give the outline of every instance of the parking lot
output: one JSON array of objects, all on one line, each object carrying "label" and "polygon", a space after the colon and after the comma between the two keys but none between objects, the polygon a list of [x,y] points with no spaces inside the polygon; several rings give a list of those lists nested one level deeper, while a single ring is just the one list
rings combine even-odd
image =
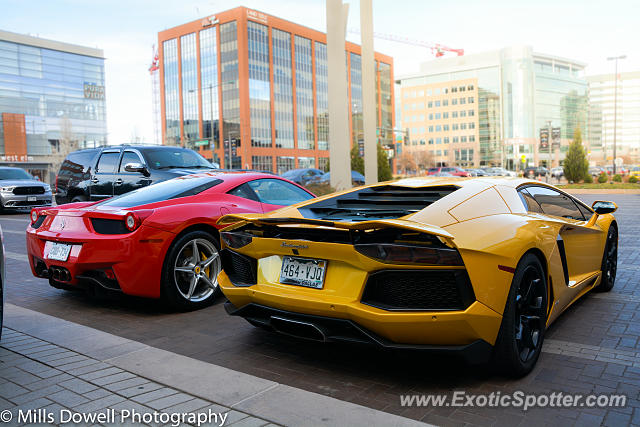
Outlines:
[{"label": "parking lot", "polygon": [[[188,313],[169,312],[155,301],[119,296],[93,298],[82,293],[53,289],[46,280],[33,278],[27,263],[24,232],[28,219],[27,214],[8,214],[0,216],[7,258],[6,302],[47,314],[197,359],[285,384],[392,413],[438,425],[605,425],[640,424],[640,225],[637,220],[640,209],[640,194],[593,195],[577,196],[589,204],[596,200],[613,200],[620,207],[616,214],[620,227],[620,248],[617,281],[612,293],[590,294],[570,308],[548,331],[543,353],[534,371],[522,380],[510,380],[496,375],[484,366],[469,366],[450,358],[438,358],[419,352],[394,351],[351,345],[327,345],[295,339],[255,329],[242,319],[228,316],[221,301],[206,309]],[[525,412],[518,408],[458,407],[445,406],[403,407],[399,396],[419,394],[451,394],[455,391],[464,391],[471,394],[526,392],[538,394],[555,392],[584,394],[621,393],[628,397],[625,408],[532,408]]]}]

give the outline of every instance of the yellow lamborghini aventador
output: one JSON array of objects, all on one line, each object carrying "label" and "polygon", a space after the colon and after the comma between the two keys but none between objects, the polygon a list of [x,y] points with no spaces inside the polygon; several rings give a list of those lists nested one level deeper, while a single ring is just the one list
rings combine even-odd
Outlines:
[{"label": "yellow lamborghini aventador", "polygon": [[493,360],[508,373],[519,377],[531,371],[540,354],[546,328],[572,303],[591,289],[609,291],[614,284],[617,262],[617,224],[612,214],[618,207],[612,202],[595,202],[592,208],[556,188],[537,181],[513,178],[414,178],[362,187],[311,200],[266,214],[228,215],[219,221],[230,225],[221,232],[223,269],[217,281],[229,301],[226,307],[229,314],[242,316],[254,325],[305,339],[370,343],[386,347],[430,349],[436,351],[456,351],[469,360],[486,361]]}]

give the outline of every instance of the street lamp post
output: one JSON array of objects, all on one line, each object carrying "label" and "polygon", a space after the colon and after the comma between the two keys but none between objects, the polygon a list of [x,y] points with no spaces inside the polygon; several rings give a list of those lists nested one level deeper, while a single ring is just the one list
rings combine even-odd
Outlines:
[{"label": "street lamp post", "polygon": [[607,60],[615,60],[614,91],[614,118],[613,141],[613,169],[612,176],[615,176],[616,172],[616,148],[617,118],[617,96],[618,66],[618,60],[625,59],[627,55],[622,55],[614,57],[608,57]]}]

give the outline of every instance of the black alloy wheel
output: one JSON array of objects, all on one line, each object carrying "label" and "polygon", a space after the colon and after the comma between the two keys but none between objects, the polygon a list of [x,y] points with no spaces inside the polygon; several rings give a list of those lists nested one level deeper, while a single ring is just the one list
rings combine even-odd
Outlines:
[{"label": "black alloy wheel", "polygon": [[600,284],[596,288],[597,291],[608,292],[613,288],[615,281],[617,270],[618,242],[618,233],[616,227],[612,224],[611,224],[608,232],[607,239],[603,256],[602,267],[602,276]]},{"label": "black alloy wheel", "polygon": [[540,354],[546,328],[547,312],[547,282],[543,267],[539,259],[534,254],[526,254],[520,261],[514,274],[504,313],[502,322],[494,350],[494,364],[498,370],[512,377],[520,377],[529,373],[534,367]]}]

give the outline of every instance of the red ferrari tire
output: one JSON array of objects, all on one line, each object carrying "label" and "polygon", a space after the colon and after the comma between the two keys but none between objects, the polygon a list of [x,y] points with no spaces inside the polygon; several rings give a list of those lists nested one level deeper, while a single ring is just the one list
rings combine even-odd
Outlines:
[{"label": "red ferrari tire", "polygon": [[162,282],[162,297],[166,303],[175,309],[183,311],[195,310],[211,304],[220,293],[217,280],[217,276],[221,269],[221,262],[219,254],[220,247],[216,238],[207,232],[201,231],[192,231],[176,239],[168,250],[163,267]]},{"label": "red ferrari tire", "polygon": [[494,365],[501,372],[512,377],[521,377],[528,374],[534,367],[540,355],[546,327],[547,297],[547,286],[544,270],[538,258],[532,254],[527,254],[519,262],[513,278],[497,340],[494,349]]},{"label": "red ferrari tire", "polygon": [[617,259],[618,233],[616,227],[611,223],[607,236],[607,239],[603,256],[601,269],[602,273],[602,278],[600,284],[595,289],[596,291],[603,292],[608,292],[613,288],[615,281],[617,269]]}]

